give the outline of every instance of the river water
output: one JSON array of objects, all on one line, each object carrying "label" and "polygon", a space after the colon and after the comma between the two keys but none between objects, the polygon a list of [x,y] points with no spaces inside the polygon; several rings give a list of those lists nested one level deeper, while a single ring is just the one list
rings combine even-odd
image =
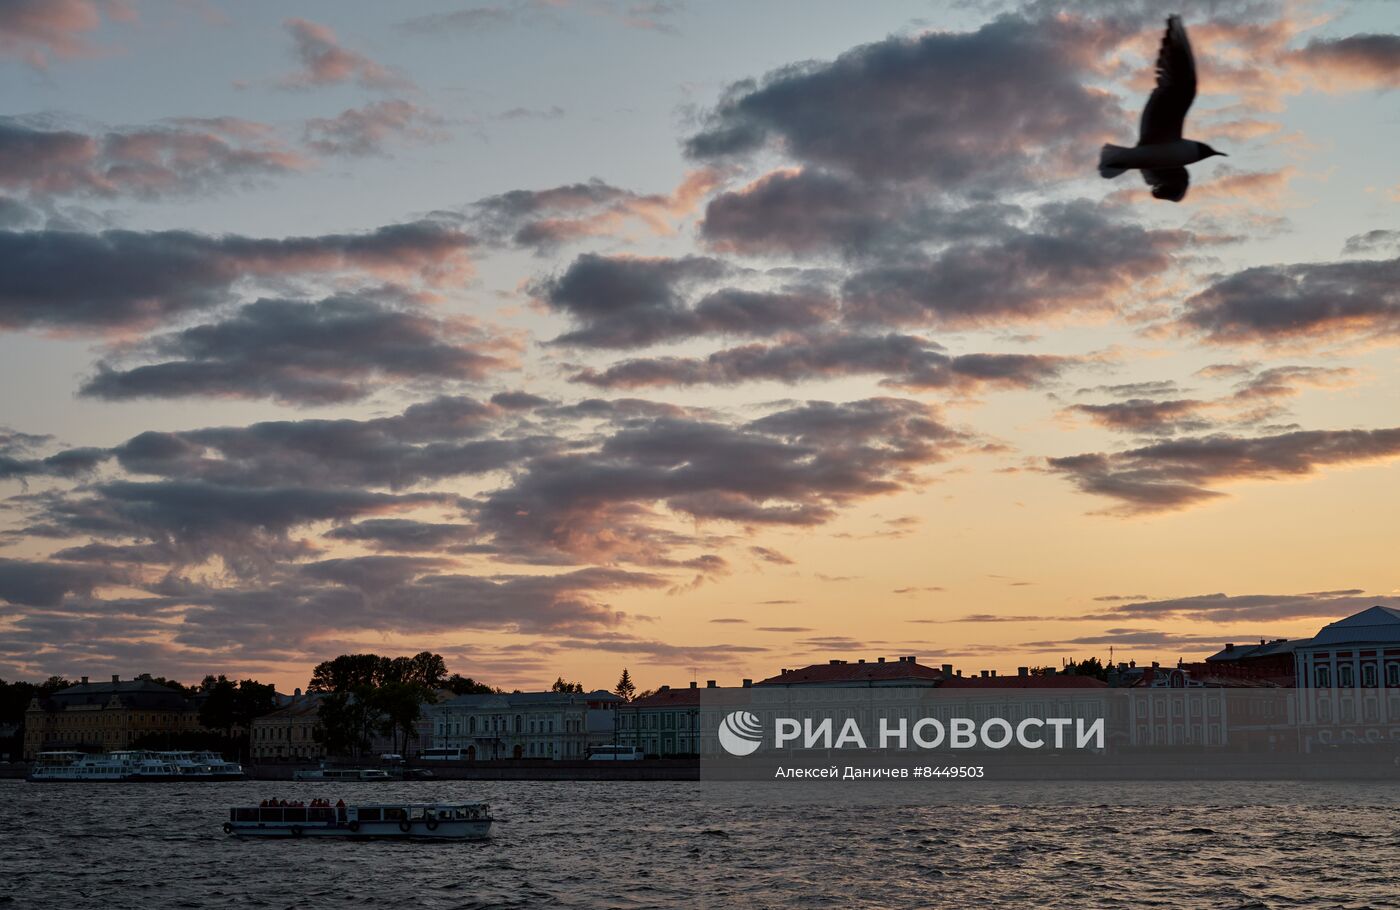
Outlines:
[{"label": "river water", "polygon": [[[449,781],[339,786],[257,782],[189,785],[66,785],[0,781],[4,826],[0,833],[0,908],[410,907],[443,908],[793,908],[998,907],[1329,908],[1400,907],[1400,785],[1241,783],[1023,784],[837,796],[780,783]],[[307,799],[335,795],[354,801],[490,801],[498,818],[491,840],[472,843],[241,841],[220,832],[228,807],[274,797]]]}]

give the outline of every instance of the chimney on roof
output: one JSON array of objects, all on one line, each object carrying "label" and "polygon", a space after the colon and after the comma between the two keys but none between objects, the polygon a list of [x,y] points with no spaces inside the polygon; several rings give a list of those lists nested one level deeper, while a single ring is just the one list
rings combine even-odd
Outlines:
[{"label": "chimney on roof", "polygon": [[858,664],[862,665],[866,662],[864,658],[860,658],[862,659],[858,659]]},{"label": "chimney on roof", "polygon": [[1159,669],[1160,665],[1158,661],[1153,661],[1151,665],[1153,669]]},{"label": "chimney on roof", "polygon": [[699,686],[698,685],[696,681],[691,681],[688,688],[695,689]]},{"label": "chimney on roof", "polygon": [[908,655],[907,660],[910,664],[917,663],[917,657],[914,655]]},{"label": "chimney on roof", "polygon": [[877,657],[877,662],[882,664],[885,663],[886,659],[885,657],[879,657],[878,659]]},{"label": "chimney on roof", "polygon": [[707,680],[707,688],[710,689],[717,688],[717,680]]},{"label": "chimney on roof", "polygon": [[86,685],[89,683],[89,676],[81,676],[81,684]]},{"label": "chimney on roof", "polygon": [[1017,673],[1018,677],[1029,677],[1029,668],[1025,666],[1017,667]]},{"label": "chimney on roof", "polygon": [[1261,646],[1266,644],[1267,643],[1265,639],[1261,637],[1260,642]]},{"label": "chimney on roof", "polygon": [[980,676],[983,678],[988,678],[990,674],[988,670],[984,669],[980,671]]},{"label": "chimney on roof", "polygon": [[990,674],[993,678],[997,677],[998,673],[998,671],[994,669],[992,669]]},{"label": "chimney on roof", "polygon": [[748,688],[752,687],[753,683],[752,679],[748,678],[744,678],[742,681],[742,688]]},{"label": "chimney on roof", "polygon": [[120,678],[119,674],[112,674],[112,683],[116,684],[120,682]]},{"label": "chimney on roof", "polygon": [[944,677],[950,677],[954,675],[954,668],[952,664],[943,664],[941,667],[941,672]]},{"label": "chimney on roof", "polygon": [[956,674],[958,677],[962,677],[963,674],[961,669],[959,669]]},{"label": "chimney on roof", "polygon": [[664,684],[659,687],[659,691],[669,691],[670,687]]},{"label": "chimney on roof", "polygon": [[1225,652],[1232,652],[1235,647],[1234,643],[1227,643],[1225,646]]},{"label": "chimney on roof", "polygon": [[829,662],[830,665],[839,665],[843,662],[838,659],[831,659]]}]

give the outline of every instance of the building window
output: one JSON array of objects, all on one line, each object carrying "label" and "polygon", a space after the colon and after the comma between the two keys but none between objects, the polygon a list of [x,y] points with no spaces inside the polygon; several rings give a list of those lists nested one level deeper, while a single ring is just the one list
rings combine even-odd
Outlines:
[{"label": "building window", "polygon": [[1362,665],[1362,686],[1365,688],[1375,688],[1377,685],[1377,676],[1375,664],[1367,663]]},{"label": "building window", "polygon": [[1338,682],[1339,686],[1343,688],[1350,688],[1354,687],[1354,674],[1352,664],[1344,664],[1339,667]]},{"label": "building window", "polygon": [[1330,668],[1326,666],[1319,666],[1315,668],[1315,683],[1317,688],[1326,688],[1330,687]]},{"label": "building window", "polygon": [[1387,665],[1386,675],[1387,679],[1387,685],[1391,687],[1400,687],[1400,663],[1392,662]]}]

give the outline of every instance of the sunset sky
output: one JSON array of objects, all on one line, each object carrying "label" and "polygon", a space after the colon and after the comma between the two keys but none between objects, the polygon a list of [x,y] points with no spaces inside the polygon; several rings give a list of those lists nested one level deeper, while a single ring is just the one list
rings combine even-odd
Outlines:
[{"label": "sunset sky", "polygon": [[313,663],[346,651],[442,652],[450,669],[503,687],[544,688],[558,675],[609,688],[626,665],[640,687],[767,676],[804,663],[908,654],[974,671],[1095,656],[1173,662],[1260,637],[1299,637],[1369,605],[1400,603],[1400,4],[1181,2],[1201,81],[1186,133],[1230,154],[1195,165],[1183,203],[1157,201],[1134,172],[1107,182],[1094,171],[1101,143],[1133,144],[1167,8],[1145,0],[1071,3],[628,2],[561,0],[379,4],[3,0],[0,12],[0,678],[154,673],[193,681],[212,671],[303,687]]}]

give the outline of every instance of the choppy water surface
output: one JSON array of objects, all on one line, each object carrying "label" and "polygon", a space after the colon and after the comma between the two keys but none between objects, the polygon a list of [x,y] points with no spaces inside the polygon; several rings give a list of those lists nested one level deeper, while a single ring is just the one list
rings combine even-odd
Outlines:
[{"label": "choppy water surface", "polygon": [[836,806],[830,797],[778,785],[674,783],[448,782],[341,786],[335,793],[352,802],[402,797],[411,801],[487,799],[500,819],[489,842],[453,844],[238,841],[219,831],[228,805],[255,803],[265,795],[301,799],[333,794],[325,785],[250,783],[187,785],[41,785],[1,781],[4,827],[0,834],[0,905],[6,908],[399,907],[456,908],[576,907],[583,908],[1074,907],[1267,908],[1400,906],[1400,785],[1248,784],[1017,785],[908,795]]}]

